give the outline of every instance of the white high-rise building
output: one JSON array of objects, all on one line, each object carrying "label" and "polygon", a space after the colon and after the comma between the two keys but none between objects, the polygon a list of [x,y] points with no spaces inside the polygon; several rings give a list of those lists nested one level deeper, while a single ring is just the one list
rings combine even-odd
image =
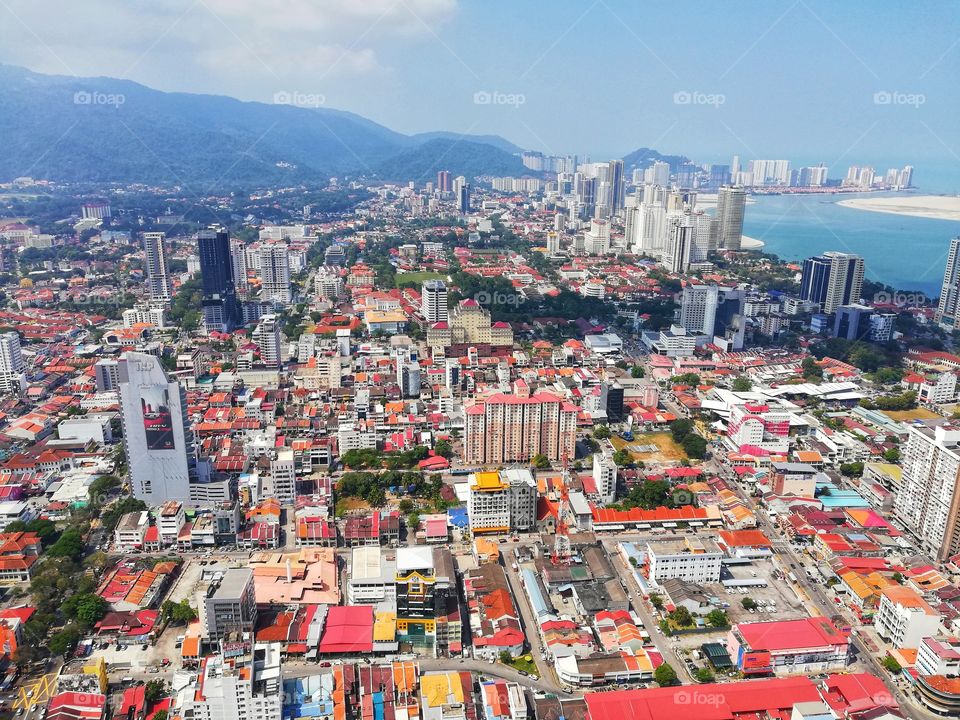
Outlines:
[{"label": "white high-rise building", "polygon": [[268,367],[281,367],[281,345],[279,324],[275,315],[266,315],[261,318],[252,335],[252,340],[260,349],[261,362]]},{"label": "white high-rise building", "polygon": [[331,270],[324,268],[320,268],[317,273],[314,279],[314,289],[318,300],[324,300],[335,301],[343,295],[344,291],[344,284],[343,280],[335,270]]},{"label": "white high-rise building", "polygon": [[718,191],[716,242],[717,249],[736,251],[741,250],[744,217],[746,200],[746,192],[743,187],[733,186],[723,186]]},{"label": "white high-rise building", "polygon": [[960,236],[951,240],[937,309],[935,317],[937,323],[945,329],[950,330],[960,326]]},{"label": "white high-rise building", "polygon": [[668,163],[660,161],[654,161],[653,165],[646,169],[644,173],[644,182],[665,187],[669,186],[670,180],[670,167]]},{"label": "white high-rise building", "polygon": [[473,473],[469,479],[468,512],[471,531],[476,534],[483,533],[498,533],[529,530],[535,527],[537,495],[536,483],[530,471],[525,468],[510,468],[505,470]]},{"label": "white high-rise building", "polygon": [[261,283],[261,299],[281,305],[289,305],[292,300],[290,280],[290,265],[287,245],[276,243],[271,243],[262,246],[259,250],[259,259]]},{"label": "white high-rise building", "polygon": [[750,170],[752,177],[752,184],[755,186],[788,186],[790,183],[790,164],[788,160],[755,160],[750,163]]},{"label": "white high-rise building", "polygon": [[170,381],[157,357],[148,353],[127,352],[119,362],[119,386],[124,445],[128,462],[133,496],[152,506],[171,500],[192,504],[191,493],[191,473],[196,464],[193,434],[189,424],[185,391],[179,383]]},{"label": "white high-rise building", "polygon": [[720,288],[715,285],[688,285],[683,289],[680,323],[689,333],[713,336],[717,309],[719,300]]},{"label": "white high-rise building", "polygon": [[143,234],[143,243],[145,262],[145,271],[148,297],[152,305],[164,305],[169,304],[172,298],[172,286],[168,270],[165,249],[165,234],[161,232],[148,232]]},{"label": "white high-rise building", "polygon": [[22,353],[20,338],[16,332],[11,331],[0,334],[0,394],[18,394],[26,389],[25,369],[26,368]]},{"label": "white high-rise building", "polygon": [[894,500],[894,513],[904,526],[917,537],[923,550],[941,561],[960,552],[960,514],[957,509],[960,504],[958,481],[960,474],[960,427],[947,424],[935,425],[908,425],[908,440],[902,448],[902,485]]},{"label": "white high-rise building", "polygon": [[687,215],[668,218],[669,234],[669,241],[663,257],[663,263],[670,273],[681,274],[687,272],[690,266],[694,232],[694,228],[691,216]]},{"label": "white high-rise building", "polygon": [[603,503],[607,504],[614,501],[616,493],[618,470],[613,458],[613,446],[608,442],[604,442],[602,451],[594,454],[592,473],[597,492]]},{"label": "white high-rise building", "polygon": [[230,243],[230,248],[231,258],[235,288],[238,293],[244,293],[248,290],[247,263],[247,258],[246,247],[241,239],[231,238]]},{"label": "white high-rise building", "polygon": [[[547,255],[554,256],[560,253],[560,238],[557,231],[547,231],[546,243]],[[559,215],[555,216],[559,218],[563,216]]]},{"label": "white high-rise building", "polygon": [[448,292],[445,284],[442,280],[434,279],[425,281],[422,286],[421,295],[421,313],[428,323],[446,322],[449,318],[448,307]]},{"label": "white high-rise building", "polygon": [[608,221],[600,219],[591,220],[591,228],[584,233],[584,246],[587,253],[593,255],[603,255],[608,253],[610,249],[610,225]]}]

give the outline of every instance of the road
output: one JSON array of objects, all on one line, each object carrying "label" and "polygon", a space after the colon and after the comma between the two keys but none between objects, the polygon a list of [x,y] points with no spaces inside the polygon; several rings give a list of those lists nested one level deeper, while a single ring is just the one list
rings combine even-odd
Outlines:
[{"label": "road", "polygon": [[[782,538],[781,530],[773,525],[764,511],[755,507],[752,500],[736,481],[730,480],[728,484],[753,510],[761,528],[774,544],[775,556],[780,560],[784,574],[794,571],[797,583],[811,605],[822,616],[829,617],[839,614],[851,628],[855,628],[859,623],[858,619],[851,616],[844,606],[838,605],[825,594],[822,585],[811,580],[806,573],[806,564],[803,558],[798,556],[789,542]],[[911,717],[916,716],[931,718],[938,717],[929,712],[918,703],[903,693],[882,664],[877,654],[870,652],[855,637],[850,640],[858,658],[857,663],[864,665],[864,669],[880,678],[900,705]],[[728,474],[719,463],[712,462],[720,475],[728,479]]]}]

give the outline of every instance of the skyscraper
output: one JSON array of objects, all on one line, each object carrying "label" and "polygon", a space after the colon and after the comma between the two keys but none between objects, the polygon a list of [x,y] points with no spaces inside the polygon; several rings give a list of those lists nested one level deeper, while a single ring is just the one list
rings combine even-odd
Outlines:
[{"label": "skyscraper", "polygon": [[460,185],[458,195],[458,209],[461,214],[466,214],[470,212],[470,184],[465,182]]},{"label": "skyscraper", "polygon": [[693,246],[695,228],[689,215],[674,217],[668,224],[670,228],[667,245],[662,262],[669,272],[677,274],[685,273],[689,269],[691,253]]},{"label": "skyscraper", "polygon": [[421,301],[421,312],[427,323],[446,322],[448,318],[448,294],[446,284],[441,280],[427,280],[422,284]]},{"label": "skyscraper", "polygon": [[609,179],[611,191],[610,205],[613,214],[619,214],[624,207],[625,195],[624,166],[623,160],[611,160],[609,164]]},{"label": "skyscraper", "polygon": [[801,281],[800,298],[820,304],[822,312],[832,315],[840,305],[858,304],[861,298],[864,273],[864,262],[862,257],[851,254],[831,251],[819,256],[811,257],[804,261]]},{"label": "skyscraper", "polygon": [[437,175],[437,188],[441,193],[450,192],[452,189],[452,180],[450,171],[446,170],[440,170]]},{"label": "skyscraper", "polygon": [[724,186],[719,189],[717,207],[717,225],[716,242],[717,248],[740,252],[746,199],[746,192],[744,188],[739,186]]},{"label": "skyscraper", "polygon": [[268,367],[280,367],[282,361],[280,331],[276,316],[272,315],[266,315],[261,318],[252,335],[252,340],[260,350],[261,362]]},{"label": "skyscraper", "polygon": [[290,278],[290,266],[289,249],[284,243],[270,243],[262,246],[259,250],[259,257],[261,285],[261,300],[284,306],[289,305],[292,300]]},{"label": "skyscraper", "polygon": [[18,333],[11,331],[0,334],[0,394],[17,394],[26,389],[25,370],[25,363],[23,357]]},{"label": "skyscraper", "polygon": [[190,490],[191,474],[196,461],[192,432],[189,426],[185,391],[177,382],[170,382],[156,355],[128,351],[119,362],[119,387],[124,446],[130,470],[131,485],[134,496],[150,505],[157,505],[167,500],[191,503]]},{"label": "skyscraper", "polygon": [[229,332],[242,322],[241,308],[237,300],[229,234],[225,229],[218,228],[200,231],[197,236],[200,262],[203,298],[202,305],[204,325],[208,332],[213,331]]},{"label": "skyscraper", "polygon": [[247,270],[246,247],[242,240],[238,239],[231,239],[230,243],[233,277],[237,293],[242,294],[247,291]]},{"label": "skyscraper", "polygon": [[950,330],[960,326],[960,236],[951,240],[943,280],[938,306],[935,317],[936,322],[945,329]]},{"label": "skyscraper", "polygon": [[165,249],[165,232],[148,232],[143,234],[143,242],[147,291],[151,305],[168,305],[172,298],[172,286],[168,271]]}]

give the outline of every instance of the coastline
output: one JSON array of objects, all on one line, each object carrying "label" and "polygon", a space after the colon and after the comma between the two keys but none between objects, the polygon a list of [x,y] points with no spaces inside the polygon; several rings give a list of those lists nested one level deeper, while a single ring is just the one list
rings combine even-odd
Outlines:
[{"label": "coastline", "polygon": [[960,196],[920,195],[922,196],[892,197],[878,197],[837,200],[836,205],[863,211],[950,221],[960,221]]},{"label": "coastline", "polygon": [[741,249],[746,250],[757,250],[763,248],[765,245],[764,241],[744,235],[741,236]]}]

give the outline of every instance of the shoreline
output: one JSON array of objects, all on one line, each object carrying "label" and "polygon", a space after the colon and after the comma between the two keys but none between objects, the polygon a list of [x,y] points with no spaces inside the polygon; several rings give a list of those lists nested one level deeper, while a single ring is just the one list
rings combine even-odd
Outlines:
[{"label": "shoreline", "polygon": [[840,206],[857,210],[903,216],[952,221],[960,221],[960,196],[940,195],[922,195],[920,196],[860,198],[839,200],[835,203]]},{"label": "shoreline", "polygon": [[765,247],[764,241],[744,235],[741,235],[741,250],[757,250]]}]

